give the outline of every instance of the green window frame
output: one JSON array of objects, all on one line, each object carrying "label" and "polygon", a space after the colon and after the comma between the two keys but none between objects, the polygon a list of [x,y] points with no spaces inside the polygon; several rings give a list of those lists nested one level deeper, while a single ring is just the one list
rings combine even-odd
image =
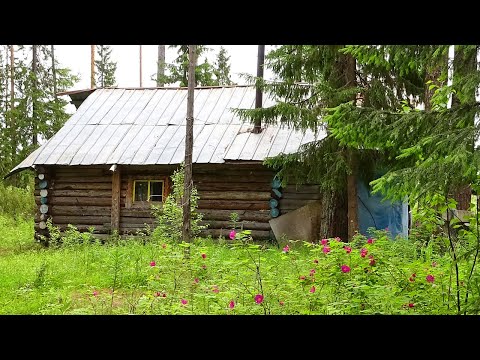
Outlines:
[{"label": "green window frame", "polygon": [[[146,201],[149,202],[163,202],[164,196],[165,185],[164,180],[151,180],[133,180],[133,192],[132,201],[133,203]],[[160,191],[155,191],[155,186],[152,186],[152,184],[157,184],[159,183],[161,184]],[[146,199],[137,198],[137,195],[142,194],[146,195]],[[143,192],[140,191],[140,184],[144,185]],[[153,200],[151,197],[160,198],[160,200]],[[152,192],[156,192],[153,195]],[[145,190],[146,190],[146,194],[145,194]],[[146,184],[146,188],[145,187]]]}]

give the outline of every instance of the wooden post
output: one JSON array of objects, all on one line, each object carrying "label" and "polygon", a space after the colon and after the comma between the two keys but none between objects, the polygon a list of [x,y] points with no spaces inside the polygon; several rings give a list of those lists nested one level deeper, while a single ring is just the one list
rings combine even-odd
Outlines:
[{"label": "wooden post", "polygon": [[196,55],[196,45],[189,45],[189,58],[188,81],[187,108],[186,127],[185,160],[184,194],[183,199],[183,219],[182,240],[189,243],[191,239],[191,213],[190,202],[191,188],[193,184],[192,177],[192,157],[193,147],[194,97],[195,77]]},{"label": "wooden post", "polygon": [[[258,45],[258,49],[257,70],[257,77],[263,79],[264,69],[264,61],[265,45]],[[262,102],[263,96],[261,89],[257,86],[256,91],[255,108],[261,108],[262,106]],[[253,131],[253,133],[260,133],[262,129],[261,128],[261,123],[259,120],[255,120]]]},{"label": "wooden post", "polygon": [[117,234],[119,230],[120,216],[120,203],[121,181],[121,171],[120,166],[113,165],[111,169],[113,169],[112,180],[112,192],[111,215],[111,229],[112,235],[115,231]]},{"label": "wooden post", "polygon": [[142,87],[142,45],[139,45],[139,86]]},{"label": "wooden post", "polygon": [[94,62],[95,56],[95,45],[91,45],[91,88],[93,89],[95,86],[95,60]]},{"label": "wooden post", "polygon": [[157,77],[156,86],[159,87],[163,87],[164,83],[163,78],[165,74],[165,45],[158,45],[158,56],[157,73]]}]

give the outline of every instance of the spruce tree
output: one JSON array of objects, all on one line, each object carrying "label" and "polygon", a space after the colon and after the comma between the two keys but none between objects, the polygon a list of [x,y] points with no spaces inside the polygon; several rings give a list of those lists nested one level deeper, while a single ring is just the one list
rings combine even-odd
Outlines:
[{"label": "spruce tree", "polygon": [[111,60],[111,54],[112,50],[109,45],[96,45],[97,55],[100,59],[95,60],[96,76],[96,86],[101,88],[110,87],[116,86],[116,81],[115,74],[117,66],[117,63]]},{"label": "spruce tree", "polygon": [[232,85],[233,83],[230,77],[230,57],[227,52],[225,48],[221,46],[216,58],[214,69],[215,81],[215,85]]}]

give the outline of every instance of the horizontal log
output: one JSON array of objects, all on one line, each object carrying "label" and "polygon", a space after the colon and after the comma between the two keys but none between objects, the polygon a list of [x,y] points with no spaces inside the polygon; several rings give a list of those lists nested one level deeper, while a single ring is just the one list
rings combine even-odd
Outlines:
[{"label": "horizontal log", "polygon": [[65,183],[58,183],[58,181],[56,181],[54,187],[55,190],[111,190],[112,188],[111,181],[107,183],[106,182],[98,183],[90,183],[86,182],[80,183],[75,182]]},{"label": "horizontal log", "polygon": [[88,167],[68,168],[64,168],[56,167],[55,170],[55,175],[68,176],[101,176],[106,175],[106,171],[108,171],[107,169]]},{"label": "horizontal log", "polygon": [[120,229],[123,230],[137,230],[141,231],[146,230],[147,226],[152,230],[154,229],[155,225],[146,223],[127,224],[122,224],[121,222],[120,227]]},{"label": "horizontal log", "polygon": [[199,195],[200,199],[207,200],[215,199],[216,200],[244,200],[267,201],[271,198],[271,193],[269,192],[251,191],[247,192],[241,191],[199,191]]},{"label": "horizontal log", "polygon": [[110,190],[58,190],[54,189],[56,190],[51,191],[50,197],[66,197],[70,196],[83,197],[111,197],[112,195],[112,191]]},{"label": "horizontal log", "polygon": [[[230,229],[205,229],[200,232],[200,235],[205,237],[207,236],[211,236],[214,238],[218,238],[219,236],[223,236],[228,239],[229,237]],[[256,230],[252,230],[251,234],[253,238],[253,240],[268,239],[270,238],[270,231]]]},{"label": "horizontal log", "polygon": [[216,171],[214,172],[229,170],[244,170],[267,171],[273,171],[269,168],[260,163],[249,162],[249,163],[244,162],[242,163],[238,162],[234,163],[224,164],[226,163],[218,164],[211,164],[213,163],[205,164],[193,164],[193,173],[200,172],[209,172]]},{"label": "horizontal log", "polygon": [[193,175],[195,178],[199,178],[203,176],[210,177],[214,172],[215,176],[226,177],[232,177],[253,176],[268,177],[272,180],[275,175],[274,172],[266,170],[252,169],[231,168],[229,169],[220,169],[216,171],[212,171],[212,169],[201,171],[194,171]]},{"label": "horizontal log", "polygon": [[120,216],[123,217],[154,217],[154,216],[151,210],[146,209],[126,208],[121,208],[120,212]]},{"label": "horizontal log", "polygon": [[228,176],[224,176],[221,174],[214,174],[216,175],[208,174],[201,174],[195,175],[193,177],[194,182],[201,183],[220,183],[218,182],[224,183],[228,182],[235,183],[270,183],[272,176],[270,175],[265,175],[261,174],[255,175],[249,175],[243,174]]},{"label": "horizontal log", "polygon": [[111,214],[111,207],[107,206],[91,206],[57,205],[52,205],[50,211],[51,215],[55,216],[56,215],[64,215],[62,216],[75,215],[106,216]]},{"label": "horizontal log", "polygon": [[[81,232],[85,232],[89,231],[89,228],[93,227],[94,229],[93,233],[102,233],[106,234],[110,233],[110,227],[106,227],[101,225],[93,226],[94,225],[80,224],[74,224],[77,230]],[[68,224],[54,224],[60,231],[64,231],[68,229]],[[37,224],[34,225],[34,230],[38,232],[39,231],[41,230]]]},{"label": "horizontal log", "polygon": [[240,221],[246,220],[249,221],[256,221],[267,222],[271,219],[270,215],[269,210],[253,210],[255,211],[240,209],[228,210],[206,209],[199,209],[198,212],[203,214],[203,219],[208,220],[230,220],[231,213],[237,213]]},{"label": "horizontal log", "polygon": [[111,197],[59,197],[55,196],[50,199],[50,205],[67,205],[88,206],[110,206],[112,201]]},{"label": "horizontal log", "polygon": [[319,193],[285,193],[283,194],[282,195],[282,199],[286,199],[303,200],[317,200],[321,199],[321,194]]},{"label": "horizontal log", "polygon": [[145,224],[143,223],[151,224],[155,224],[158,222],[155,218],[151,217],[120,217],[120,223],[123,224]]},{"label": "horizontal log", "polygon": [[[246,230],[267,230],[267,231],[271,229],[269,223],[252,221],[241,221],[236,223],[236,229],[242,228]],[[233,225],[231,221],[222,221],[207,220],[199,222],[202,226],[208,224],[208,229],[227,229],[231,231]]]},{"label": "horizontal log", "polygon": [[52,222],[55,224],[70,224],[74,225],[78,224],[93,225],[103,225],[109,223],[111,219],[110,216],[90,216],[52,216]]},{"label": "horizontal log", "polygon": [[318,201],[319,200],[305,200],[287,199],[280,199],[279,209],[296,209],[304,206],[310,203]]},{"label": "horizontal log", "polygon": [[204,200],[200,199],[198,202],[198,209],[230,209],[235,210],[233,209],[256,210],[269,210],[269,201],[241,201],[219,200]]},{"label": "horizontal log", "polygon": [[63,184],[68,183],[66,184],[79,183],[111,183],[112,181],[112,177],[110,176],[94,177],[81,177],[83,176],[68,177],[59,175],[55,177],[54,182],[55,180],[55,186],[58,184]]},{"label": "horizontal log", "polygon": [[282,193],[319,193],[319,185],[300,185],[290,184],[285,187],[281,189]]},{"label": "horizontal log", "polygon": [[260,183],[256,183],[253,189],[250,183],[221,183],[223,182],[216,183],[214,182],[210,183],[206,182],[198,183],[194,181],[194,185],[199,192],[208,191],[271,191],[271,187],[268,182]]}]

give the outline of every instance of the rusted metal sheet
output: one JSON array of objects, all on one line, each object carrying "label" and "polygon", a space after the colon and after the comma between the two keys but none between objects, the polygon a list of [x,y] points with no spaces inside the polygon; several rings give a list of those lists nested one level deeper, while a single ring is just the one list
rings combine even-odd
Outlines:
[{"label": "rusted metal sheet", "polygon": [[[132,165],[155,164],[175,164],[183,161],[185,132],[187,92],[186,88],[107,88],[93,91],[66,123],[53,137],[19,164],[12,171],[43,164],[76,165],[107,164],[128,164]],[[297,151],[302,144],[323,138],[327,135],[323,129],[316,134],[309,130],[304,133],[279,125],[266,125],[259,134],[252,133],[253,124],[242,121],[231,109],[238,108],[253,108],[255,101],[255,88],[251,86],[229,86],[225,87],[200,87],[195,90],[193,163],[222,163],[228,160],[261,161],[268,157]],[[269,107],[275,102],[265,95],[262,106]]]}]

